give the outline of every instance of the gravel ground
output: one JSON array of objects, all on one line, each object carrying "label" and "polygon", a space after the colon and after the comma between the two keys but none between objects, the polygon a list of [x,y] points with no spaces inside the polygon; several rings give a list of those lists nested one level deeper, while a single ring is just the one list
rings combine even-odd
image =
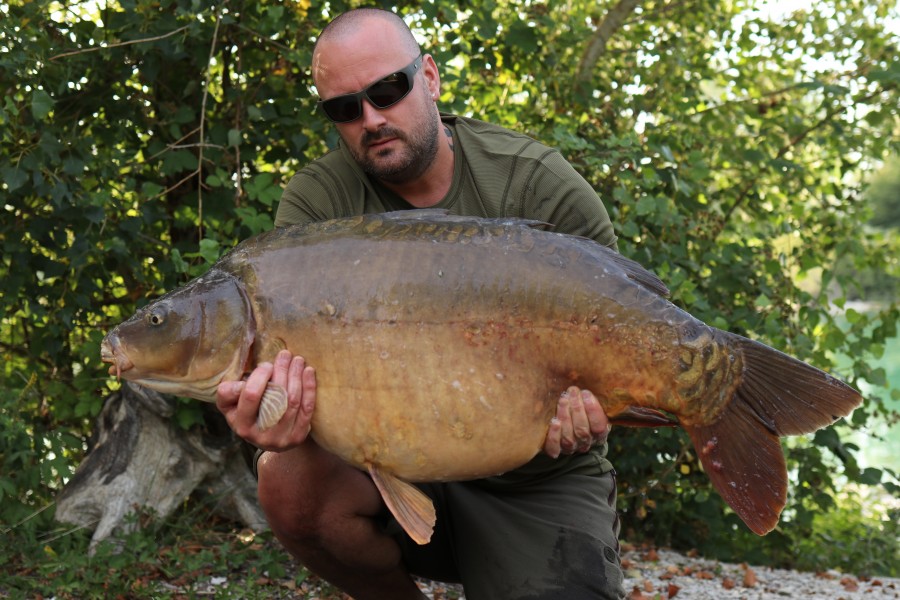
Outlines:
[{"label": "gravel ground", "polygon": [[691,557],[668,550],[646,550],[630,549],[622,553],[622,561],[626,576],[626,588],[629,600],[680,598],[695,600],[739,599],[744,600],[771,599],[793,597],[804,600],[825,599],[861,600],[900,599],[900,578],[865,578],[844,574],[831,570],[815,573],[725,563],[697,557]]},{"label": "gravel ground", "polygon": [[[626,600],[666,600],[674,598],[681,600],[769,600],[789,598],[796,600],[900,600],[900,578],[874,577],[868,578],[844,574],[833,570],[811,573],[742,564],[732,564],[667,550],[639,548],[624,543],[621,557],[625,578]],[[352,600],[313,576],[298,586],[294,581],[295,568],[274,588],[279,590],[269,597],[284,600]],[[190,597],[215,597],[219,587],[233,582],[231,577],[219,576],[207,581],[193,583],[189,588],[162,583],[164,589],[175,594],[186,594]],[[430,600],[465,600],[461,586],[419,579],[419,586]],[[0,588],[0,598],[7,598]]]},{"label": "gravel ground", "polygon": [[[682,554],[668,550],[639,549],[626,546],[622,554],[622,564],[626,575],[625,586],[628,600],[666,600],[672,598],[691,600],[721,600],[734,599],[747,600],[795,598],[799,600],[833,599],[838,600],[867,600],[900,599],[900,579],[878,577],[866,578],[843,574],[832,570],[814,573],[726,563]],[[428,582],[420,582],[424,590],[433,600],[446,600],[463,597],[460,587]]]}]

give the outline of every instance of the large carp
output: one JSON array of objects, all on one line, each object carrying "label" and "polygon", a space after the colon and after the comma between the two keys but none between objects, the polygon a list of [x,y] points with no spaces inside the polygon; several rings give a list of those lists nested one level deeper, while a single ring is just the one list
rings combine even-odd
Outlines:
[{"label": "large carp", "polygon": [[[572,384],[593,391],[612,420],[631,421],[673,415],[689,434],[715,487],[751,530],[762,535],[774,528],[786,501],[787,477],[779,436],[809,433],[849,414],[862,400],[855,390],[823,372],[760,343],[708,326],[666,300],[666,285],[641,266],[590,240],[541,230],[529,221],[459,217],[433,211],[410,211],[335,220],[274,230],[242,242],[200,277],[154,301],[109,333],[102,345],[102,359],[113,364],[109,372],[157,390],[213,402],[218,382],[238,379],[285,347],[317,368],[318,395],[310,433],[319,445],[371,474],[386,503],[412,538],[422,544],[429,540],[435,519],[431,502],[408,482],[474,479],[504,472],[528,462],[541,449],[561,392]],[[285,409],[284,391],[272,389],[264,397],[259,426],[275,423]]]}]

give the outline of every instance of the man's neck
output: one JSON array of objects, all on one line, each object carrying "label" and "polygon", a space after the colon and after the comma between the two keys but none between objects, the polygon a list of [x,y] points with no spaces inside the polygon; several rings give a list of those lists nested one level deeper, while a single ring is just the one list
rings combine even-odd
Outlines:
[{"label": "man's neck", "polygon": [[455,160],[452,133],[448,126],[442,125],[447,140],[439,143],[438,150],[432,165],[419,177],[412,181],[400,183],[393,183],[381,180],[382,184],[416,208],[429,208],[439,203],[446,197],[452,185]]}]

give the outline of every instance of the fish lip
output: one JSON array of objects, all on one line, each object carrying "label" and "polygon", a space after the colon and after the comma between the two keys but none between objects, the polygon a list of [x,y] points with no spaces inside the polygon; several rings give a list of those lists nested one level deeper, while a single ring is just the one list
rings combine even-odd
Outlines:
[{"label": "fish lip", "polygon": [[113,364],[109,369],[109,374],[116,376],[117,380],[121,379],[121,374],[126,371],[132,369],[134,365],[121,349],[121,345],[116,335],[111,333],[104,338],[101,344],[101,362]]}]

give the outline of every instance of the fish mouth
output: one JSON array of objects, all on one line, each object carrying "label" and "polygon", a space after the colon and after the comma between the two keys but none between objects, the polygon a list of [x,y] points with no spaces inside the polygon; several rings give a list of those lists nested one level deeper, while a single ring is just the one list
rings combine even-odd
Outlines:
[{"label": "fish mouth", "polygon": [[115,375],[118,381],[121,379],[121,374],[126,371],[132,369],[134,365],[123,352],[117,336],[110,334],[101,342],[101,361],[105,363],[112,363],[108,371],[110,375]]}]

